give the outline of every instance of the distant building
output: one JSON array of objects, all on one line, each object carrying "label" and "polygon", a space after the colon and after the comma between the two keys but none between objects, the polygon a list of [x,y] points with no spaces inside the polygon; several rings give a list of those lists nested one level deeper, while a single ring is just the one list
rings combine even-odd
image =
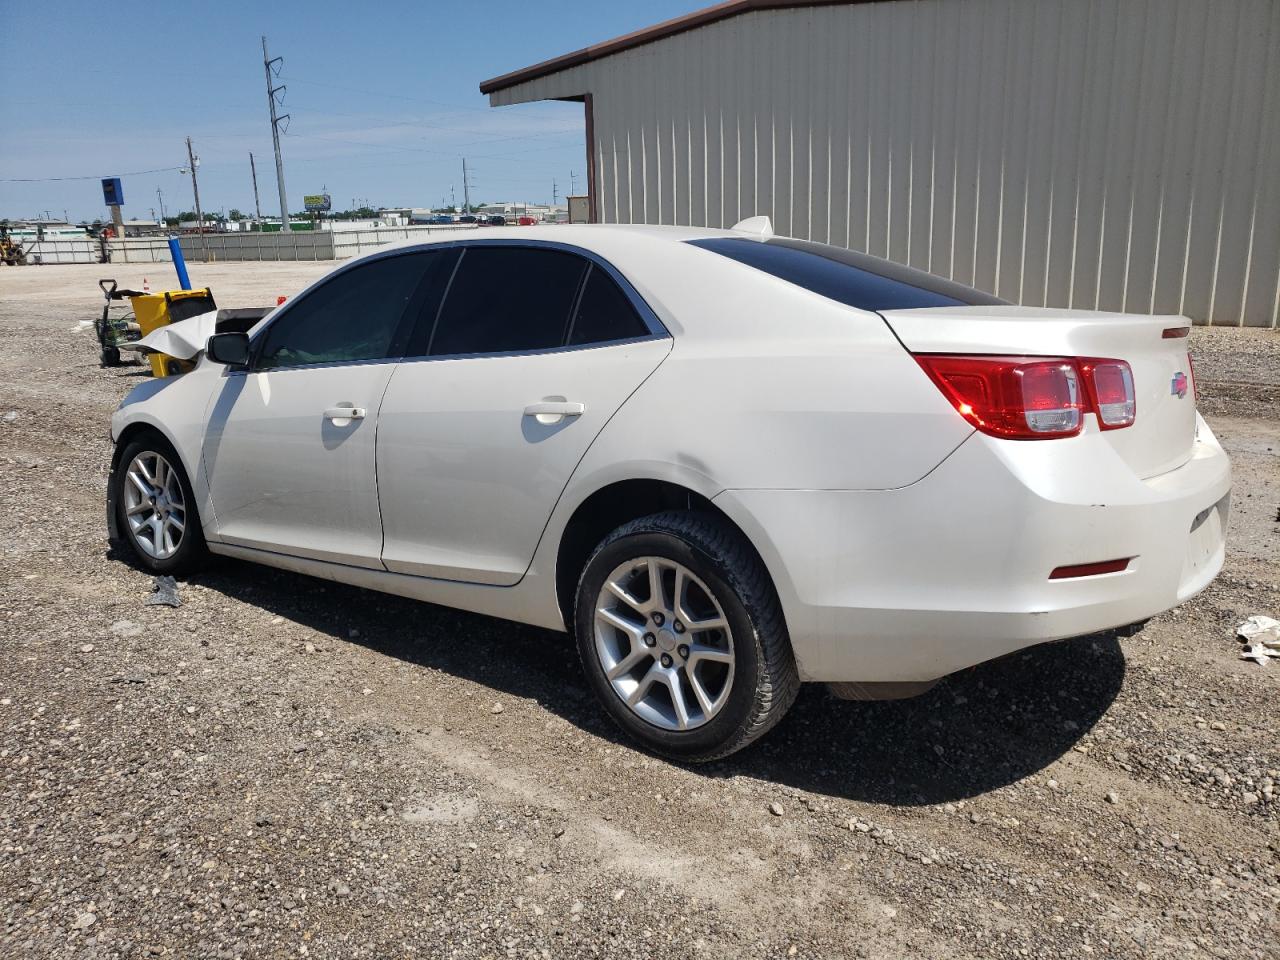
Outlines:
[{"label": "distant building", "polygon": [[507,217],[528,216],[540,221],[556,222],[567,218],[567,207],[560,205],[529,203],[517,201],[507,201],[482,204],[476,207],[477,212],[487,215],[499,215]]},{"label": "distant building", "polygon": [[49,239],[60,237],[82,237],[86,235],[86,228],[71,224],[64,220],[37,218],[33,219],[9,220],[9,234],[17,240],[23,240],[41,237]]},{"label": "distant building", "polygon": [[391,226],[402,226],[406,225],[410,222],[414,208],[391,208],[387,207],[378,209],[378,220],[382,225]]},{"label": "distant building", "polygon": [[155,221],[134,219],[124,221],[124,237],[136,237],[159,236],[166,234],[166,230],[163,225]]}]

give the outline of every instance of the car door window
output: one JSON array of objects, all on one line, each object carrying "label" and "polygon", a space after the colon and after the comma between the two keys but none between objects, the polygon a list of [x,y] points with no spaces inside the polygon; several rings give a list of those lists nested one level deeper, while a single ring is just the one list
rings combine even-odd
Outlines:
[{"label": "car door window", "polygon": [[649,332],[645,324],[625,294],[604,269],[593,265],[578,305],[568,339],[569,345],[583,345],[629,339],[645,336]]},{"label": "car door window", "polygon": [[442,258],[435,252],[420,252],[377,259],[345,270],[299,299],[267,327],[254,366],[258,371],[325,363],[352,362],[385,358],[394,354],[393,346],[407,309],[432,269]]},{"label": "car door window", "polygon": [[533,351],[563,346],[571,310],[589,261],[564,251],[514,247],[467,247],[458,265],[432,335],[429,353],[434,356]]}]

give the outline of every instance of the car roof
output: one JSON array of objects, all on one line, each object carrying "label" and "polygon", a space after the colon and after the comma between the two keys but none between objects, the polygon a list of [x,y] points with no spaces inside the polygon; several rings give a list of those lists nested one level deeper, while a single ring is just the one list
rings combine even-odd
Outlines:
[{"label": "car roof", "polygon": [[674,243],[695,239],[719,237],[750,237],[754,235],[730,230],[700,227],[639,224],[536,224],[528,226],[492,227],[481,230],[456,230],[407,239],[382,246],[361,257],[374,257],[392,250],[478,240],[555,242],[580,247],[607,257],[607,251],[618,251],[633,246],[646,246],[664,241]]}]

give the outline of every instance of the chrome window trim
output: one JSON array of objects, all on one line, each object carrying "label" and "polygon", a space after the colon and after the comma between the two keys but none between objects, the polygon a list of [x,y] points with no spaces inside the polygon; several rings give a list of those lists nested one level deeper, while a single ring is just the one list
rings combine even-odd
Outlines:
[{"label": "chrome window trim", "polygon": [[498,352],[480,352],[440,355],[407,356],[392,362],[409,363],[476,359],[494,359],[537,356],[576,352],[587,350],[602,349],[672,339],[669,334],[658,335],[650,334],[645,336],[577,345],[564,345],[546,348]]},{"label": "chrome window trim", "polygon": [[260,369],[244,366],[225,369],[224,376],[241,376],[261,374],[283,374],[293,371],[306,371],[344,367],[352,367],[382,364],[393,365],[400,363],[402,358],[390,357],[368,359],[352,361],[330,361]]}]

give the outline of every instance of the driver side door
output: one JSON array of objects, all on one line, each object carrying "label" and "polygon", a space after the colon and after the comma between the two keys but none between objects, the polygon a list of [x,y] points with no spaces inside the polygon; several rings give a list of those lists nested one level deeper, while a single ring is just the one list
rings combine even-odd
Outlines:
[{"label": "driver side door", "polygon": [[202,461],[214,510],[217,539],[230,544],[365,567],[381,568],[382,533],[375,465],[375,440],[378,409],[433,271],[442,258],[439,252],[417,251],[383,256],[342,269],[283,309],[254,338],[249,365],[245,369],[228,370],[214,394],[202,451]]}]

